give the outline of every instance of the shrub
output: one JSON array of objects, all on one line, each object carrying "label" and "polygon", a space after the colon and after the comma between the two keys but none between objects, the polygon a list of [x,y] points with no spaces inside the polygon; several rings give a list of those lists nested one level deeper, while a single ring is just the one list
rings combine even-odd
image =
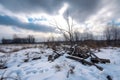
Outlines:
[{"label": "shrub", "polygon": [[60,71],[61,71],[61,66],[57,65],[55,65],[55,68],[57,72]]},{"label": "shrub", "polygon": [[4,55],[3,55],[1,56],[0,57],[0,69],[4,69],[7,68],[6,64],[8,60],[8,56]]}]

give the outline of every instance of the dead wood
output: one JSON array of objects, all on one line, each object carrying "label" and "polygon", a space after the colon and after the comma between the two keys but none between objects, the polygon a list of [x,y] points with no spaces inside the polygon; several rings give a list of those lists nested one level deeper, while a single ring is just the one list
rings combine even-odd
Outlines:
[{"label": "dead wood", "polygon": [[93,65],[97,68],[102,71],[103,69],[103,68],[93,63],[89,62],[84,59],[78,58],[80,57],[72,56],[66,56],[66,58],[67,58],[83,63],[81,64],[92,66]]},{"label": "dead wood", "polygon": [[107,77],[108,80],[112,80],[111,76],[109,74]]},{"label": "dead wood", "polygon": [[110,60],[108,59],[94,58],[91,58],[91,62],[96,63],[105,63],[103,64],[107,63],[110,63]]}]

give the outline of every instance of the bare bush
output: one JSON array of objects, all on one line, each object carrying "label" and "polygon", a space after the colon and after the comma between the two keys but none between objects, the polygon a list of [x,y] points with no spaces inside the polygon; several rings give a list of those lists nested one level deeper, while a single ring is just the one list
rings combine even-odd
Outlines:
[{"label": "bare bush", "polygon": [[70,68],[67,73],[67,78],[68,78],[70,74],[74,74],[74,72],[75,66],[70,65],[69,68],[70,66]]},{"label": "bare bush", "polygon": [[3,69],[7,68],[7,64],[6,66],[8,60],[8,56],[7,55],[4,55],[0,56],[0,69]]},{"label": "bare bush", "polygon": [[25,54],[26,58],[25,57],[24,62],[28,62],[30,60],[30,56],[29,53],[27,53]]},{"label": "bare bush", "polygon": [[61,66],[59,65],[55,65],[55,68],[57,72],[60,71],[61,71]]}]

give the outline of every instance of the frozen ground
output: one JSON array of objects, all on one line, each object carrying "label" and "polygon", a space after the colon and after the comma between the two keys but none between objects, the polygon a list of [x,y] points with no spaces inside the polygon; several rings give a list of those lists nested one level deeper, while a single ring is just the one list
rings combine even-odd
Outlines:
[{"label": "frozen ground", "polygon": [[[105,64],[97,64],[100,66],[104,68],[104,70],[102,71],[98,70],[95,66],[87,66],[83,65],[80,63],[76,61],[68,59],[65,56],[68,54],[65,54],[54,61],[53,62],[49,61],[48,60],[48,55],[53,54],[53,50],[49,48],[43,47],[35,48],[23,49],[19,46],[17,47],[13,46],[2,46],[0,48],[1,49],[7,50],[7,53],[4,53],[0,52],[0,58],[7,57],[7,61],[6,65],[9,67],[5,69],[0,69],[0,76],[7,77],[11,77],[6,79],[7,80],[15,80],[10,78],[16,78],[19,80],[109,80],[106,78],[108,74],[109,75],[111,76],[113,80],[120,80],[120,48],[114,48],[110,47],[99,49],[102,51],[98,52],[96,50],[96,53],[95,54],[101,58],[110,59],[111,63]],[[15,49],[13,48],[17,48],[21,49],[22,50],[16,52],[11,53],[11,52],[9,53],[10,50],[11,49]],[[24,62],[25,60],[28,56],[26,56],[29,52],[29,58],[30,58],[28,62]],[[34,57],[40,58],[41,59],[33,60],[31,59]],[[64,53],[64,51],[62,50],[60,50],[59,53]],[[73,70],[72,71],[72,72],[69,71]],[[3,74],[4,72],[4,76]]]}]

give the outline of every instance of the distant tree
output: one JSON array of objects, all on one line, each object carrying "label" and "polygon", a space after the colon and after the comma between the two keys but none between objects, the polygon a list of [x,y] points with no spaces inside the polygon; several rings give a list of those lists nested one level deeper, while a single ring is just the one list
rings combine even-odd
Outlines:
[{"label": "distant tree", "polygon": [[3,40],[1,40],[3,44],[6,43],[4,38],[1,39]]},{"label": "distant tree", "polygon": [[120,28],[117,26],[113,26],[111,30],[112,38],[112,39],[116,41],[117,40],[118,40],[120,33],[119,35]]},{"label": "distant tree", "polygon": [[78,42],[80,39],[80,32],[78,31],[74,31],[74,41]]},{"label": "distant tree", "polygon": [[29,35],[28,38],[28,42],[30,43],[34,43],[35,41],[35,39],[33,35]]},{"label": "distant tree", "polygon": [[13,43],[19,43],[21,41],[17,39],[19,38],[18,37],[17,34],[14,34],[13,37]]},{"label": "distant tree", "polygon": [[111,39],[111,34],[112,36],[111,31],[111,27],[107,26],[104,31],[104,34],[107,41],[110,41]]},{"label": "distant tree", "polygon": [[120,40],[120,27],[113,23],[110,24],[112,25],[107,26],[104,31],[104,34],[106,39],[109,44],[111,40],[114,41],[115,46],[117,44],[117,40]]},{"label": "distant tree", "polygon": [[52,34],[47,38],[47,42],[55,42],[55,38]]}]

